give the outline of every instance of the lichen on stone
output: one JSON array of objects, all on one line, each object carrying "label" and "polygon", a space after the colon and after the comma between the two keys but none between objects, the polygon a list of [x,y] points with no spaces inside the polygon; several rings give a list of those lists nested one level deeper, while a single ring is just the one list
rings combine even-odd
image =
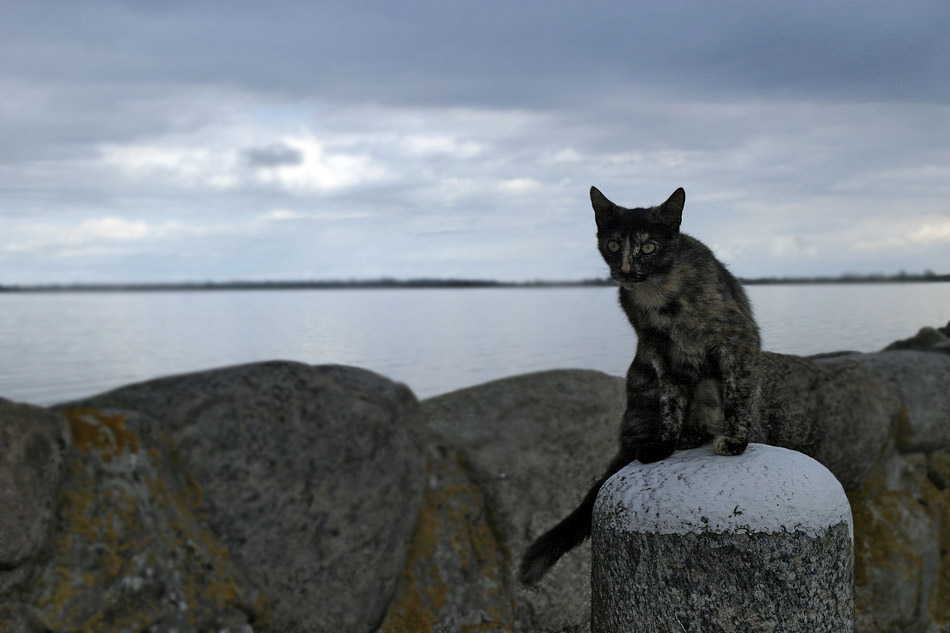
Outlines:
[{"label": "lichen on stone", "polygon": [[430,453],[424,498],[394,598],[379,629],[380,633],[399,633],[498,632],[514,630],[513,617],[514,602],[507,586],[507,553],[491,526],[482,492],[468,477],[461,459],[443,447],[435,447]]},{"label": "lichen on stone", "polygon": [[118,414],[110,415],[100,409],[90,408],[72,408],[60,412],[68,421],[73,444],[80,452],[85,454],[92,450],[98,451],[102,460],[107,463],[123,451],[128,450],[132,453],[138,453],[140,439],[135,431],[126,428],[124,417]]},{"label": "lichen on stone", "polygon": [[[869,474],[863,486],[848,491],[855,523],[855,603],[858,616],[859,631],[877,632],[903,629],[920,625],[928,620],[939,626],[950,626],[950,541],[950,490],[935,483],[934,478],[950,477],[950,453],[943,450],[925,454],[903,455],[881,463]],[[925,553],[936,548],[936,558]]]},{"label": "lichen on stone", "polygon": [[143,449],[139,430],[154,434],[146,418],[135,419],[136,431],[128,418],[118,413],[86,408],[63,412],[69,423],[72,441],[67,473],[58,495],[51,557],[24,599],[36,618],[49,630],[100,633],[136,630],[210,630],[237,626],[266,612],[266,600],[248,584],[232,564],[227,549],[210,532],[199,516],[204,493],[198,481],[185,474],[162,466],[172,461],[163,441]]}]

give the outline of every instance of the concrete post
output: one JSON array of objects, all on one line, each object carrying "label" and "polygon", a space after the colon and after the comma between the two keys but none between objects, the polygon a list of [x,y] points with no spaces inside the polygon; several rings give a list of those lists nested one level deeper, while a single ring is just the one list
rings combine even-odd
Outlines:
[{"label": "concrete post", "polygon": [[833,633],[853,632],[853,532],[850,507],[839,481],[818,462],[798,452],[752,443],[742,456],[726,457],[714,454],[710,445],[687,451],[677,451],[669,459],[653,464],[632,463],[612,477],[601,489],[594,510],[592,536],[592,633]]}]

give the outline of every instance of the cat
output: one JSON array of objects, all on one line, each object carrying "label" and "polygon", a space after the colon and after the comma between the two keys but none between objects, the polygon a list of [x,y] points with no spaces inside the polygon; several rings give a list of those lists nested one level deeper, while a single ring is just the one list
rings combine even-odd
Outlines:
[{"label": "cat", "polygon": [[653,462],[667,458],[675,449],[694,448],[712,439],[715,452],[725,456],[740,455],[747,447],[750,430],[756,422],[758,407],[757,361],[760,349],[759,332],[747,297],[741,285],[702,242],[679,231],[685,202],[685,190],[679,187],[663,204],[649,208],[623,208],[611,202],[595,186],[589,191],[595,215],[599,250],[619,288],[619,303],[637,334],[637,350],[626,376],[626,409],[621,422],[619,449],[601,478],[594,483],[578,508],[531,544],[523,556],[518,579],[525,585],[535,584],[562,556],[589,537],[593,505],[603,482],[632,461]]}]

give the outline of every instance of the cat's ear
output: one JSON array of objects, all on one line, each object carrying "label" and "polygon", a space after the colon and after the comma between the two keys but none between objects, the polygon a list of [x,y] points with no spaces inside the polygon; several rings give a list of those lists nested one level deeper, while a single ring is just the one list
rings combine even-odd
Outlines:
[{"label": "cat's ear", "polygon": [[659,220],[665,224],[678,228],[681,222],[683,209],[685,204],[685,190],[681,187],[674,191],[672,195],[661,205],[657,209],[657,213]]},{"label": "cat's ear", "polygon": [[614,203],[607,199],[596,187],[592,186],[590,192],[591,203],[595,213],[595,217],[599,225],[602,218],[606,218],[613,214],[615,207]]}]

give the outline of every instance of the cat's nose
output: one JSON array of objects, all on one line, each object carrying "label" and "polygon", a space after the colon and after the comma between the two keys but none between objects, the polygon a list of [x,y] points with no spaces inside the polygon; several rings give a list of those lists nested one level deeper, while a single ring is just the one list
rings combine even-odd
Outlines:
[{"label": "cat's nose", "polygon": [[631,265],[629,261],[624,261],[621,269],[623,273],[630,273],[631,271]]}]

